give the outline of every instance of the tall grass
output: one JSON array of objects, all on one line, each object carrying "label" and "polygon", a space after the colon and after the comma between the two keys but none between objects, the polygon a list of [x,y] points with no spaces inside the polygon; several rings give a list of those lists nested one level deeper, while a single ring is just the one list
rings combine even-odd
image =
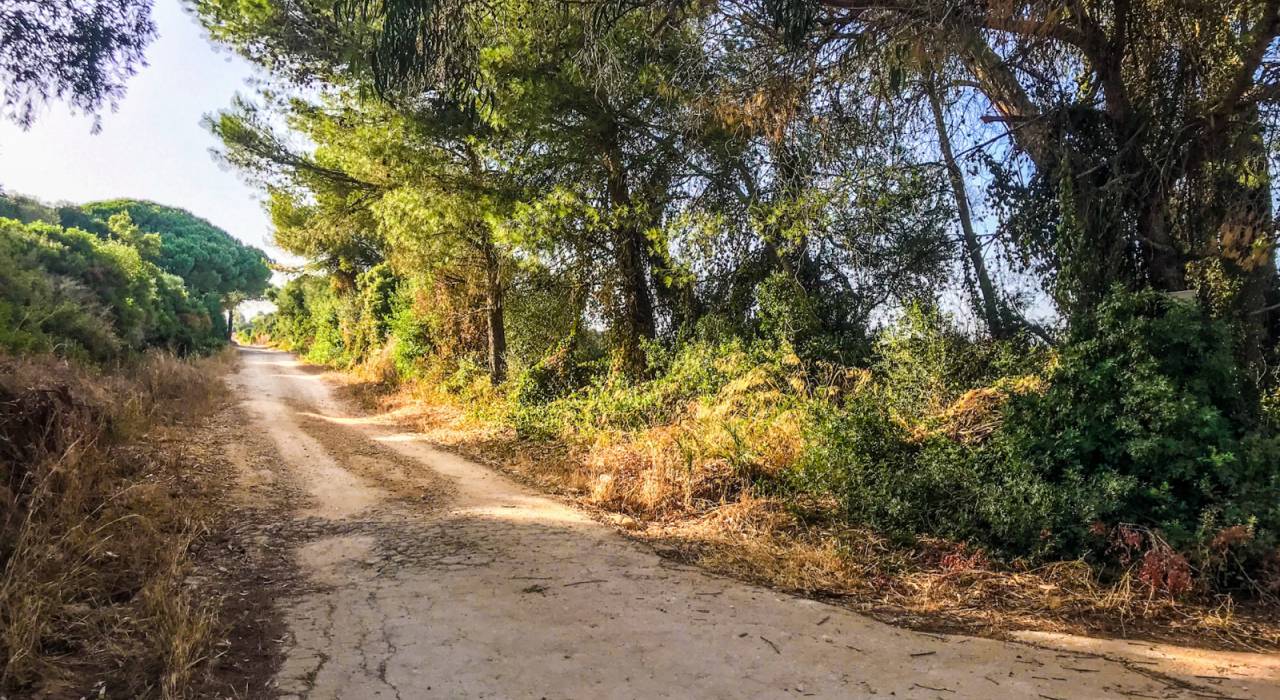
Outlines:
[{"label": "tall grass", "polygon": [[179,431],[212,408],[221,397],[220,360],[182,361],[166,355],[151,355],[118,372],[95,372],[52,358],[0,358],[0,632],[0,694],[72,695],[95,691],[113,697],[181,697],[210,643],[214,609],[182,584],[189,568],[188,547],[204,526],[201,506],[184,499],[176,480],[183,464],[156,436],[163,431]]}]

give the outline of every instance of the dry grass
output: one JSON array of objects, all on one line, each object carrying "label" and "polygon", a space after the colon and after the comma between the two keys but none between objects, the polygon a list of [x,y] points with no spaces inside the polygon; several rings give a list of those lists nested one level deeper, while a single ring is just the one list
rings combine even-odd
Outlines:
[{"label": "dry grass", "polygon": [[[525,482],[568,497],[666,553],[721,573],[804,595],[836,599],[843,604],[920,629],[963,631],[992,636],[1025,629],[1132,637],[1249,650],[1280,648],[1280,616],[1274,604],[1237,605],[1230,596],[1170,597],[1139,582],[1137,568],[1113,582],[1101,582],[1096,571],[1080,560],[1037,567],[989,561],[985,554],[954,543],[925,539],[904,545],[837,521],[830,504],[781,502],[754,492],[752,482],[793,462],[803,445],[798,417],[776,408],[778,387],[748,378],[705,405],[691,405],[685,417],[671,424],[634,432],[610,432],[554,443],[521,440],[508,428],[476,417],[477,412],[427,385],[361,381],[358,376],[347,378],[349,393],[372,409],[393,412],[439,444],[499,468]],[[966,436],[983,432],[990,406],[1004,397],[971,395],[954,407],[943,427]]]},{"label": "dry grass", "polygon": [[118,372],[97,374],[52,358],[0,359],[0,505],[4,505],[0,535],[0,691],[42,697],[76,697],[91,693],[114,697],[181,697],[209,648],[214,608],[183,584],[189,570],[188,547],[208,523],[210,515],[185,494],[183,463],[173,435],[216,406],[226,392],[220,378],[228,357],[190,363],[157,354]]},{"label": "dry grass", "polygon": [[1020,629],[1152,639],[1201,646],[1251,650],[1280,649],[1280,628],[1273,608],[1238,609],[1229,596],[1182,600],[1151,591],[1131,572],[1110,583],[1102,583],[1094,570],[1082,561],[1064,561],[1033,568],[990,562],[984,554],[950,542],[923,539],[910,546],[892,543],[866,530],[833,524],[801,523],[784,504],[764,499],[743,498],[739,503],[727,504],[699,518],[661,525],[648,524],[639,534],[644,538],[676,547],[685,558],[715,571],[804,595],[839,598],[845,604],[908,626],[937,631],[961,631],[995,637]]}]

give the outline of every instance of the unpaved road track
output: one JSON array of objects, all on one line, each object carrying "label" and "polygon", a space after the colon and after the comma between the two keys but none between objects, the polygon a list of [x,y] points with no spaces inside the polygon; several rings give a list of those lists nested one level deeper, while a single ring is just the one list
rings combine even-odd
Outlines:
[{"label": "unpaved road track", "polygon": [[334,398],[324,379],[281,352],[242,347],[242,367],[233,380],[248,415],[246,441],[267,437],[279,457],[256,469],[241,458],[244,491],[292,488],[300,507],[279,515],[298,535],[294,554],[305,585],[281,603],[289,634],[275,690],[284,697],[373,699],[458,698],[855,698],[1083,698],[1280,697],[1280,667],[1262,655],[1215,655],[1205,664],[1170,665],[1157,647],[1143,646],[1150,658],[1128,663],[1079,652],[959,636],[930,635],[889,626],[846,610],[715,576],[661,558],[559,501],[538,495],[483,466],[438,450],[377,416],[364,417]]}]

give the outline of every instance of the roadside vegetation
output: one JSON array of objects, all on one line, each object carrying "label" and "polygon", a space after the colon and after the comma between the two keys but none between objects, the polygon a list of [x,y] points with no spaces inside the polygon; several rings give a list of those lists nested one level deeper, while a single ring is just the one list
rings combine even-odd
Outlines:
[{"label": "roadside vegetation", "polygon": [[111,373],[48,356],[0,357],[0,639],[0,694],[16,697],[184,697],[211,658],[217,638],[218,597],[185,584],[192,571],[191,545],[218,520],[208,473],[197,472],[182,445],[195,438],[201,420],[224,400],[225,359],[183,361],[165,353],[135,358]]},{"label": "roadside vegetation", "polygon": [[70,357],[101,362],[117,360],[149,348],[163,348],[178,354],[208,352],[224,345],[228,337],[227,319],[237,303],[264,293],[271,273],[263,252],[245,246],[207,222],[184,211],[150,203],[125,200],[53,207],[19,195],[0,196],[0,349],[12,352],[54,352]]},{"label": "roadside vegetation", "polygon": [[218,517],[210,495],[219,486],[197,468],[186,449],[203,420],[224,402],[226,310],[237,300],[262,293],[269,274],[265,256],[184,212],[147,203],[125,202],[51,208],[21,196],[0,197],[0,695],[55,697],[181,697],[211,658],[216,630],[217,598],[185,584],[192,569],[190,547]]},{"label": "roadside vegetation", "polygon": [[[609,354],[554,357],[537,365],[513,362],[513,378],[495,387],[479,363],[409,355],[395,331],[366,355],[339,354],[359,318],[305,307],[255,319],[243,339],[296,350],[312,361],[351,370],[358,399],[412,420],[433,439],[609,514],[624,528],[714,569],[808,594],[831,595],[917,625],[991,632],[1025,628],[1121,633],[1248,647],[1280,643],[1274,620],[1275,436],[1265,426],[1241,432],[1230,423],[1237,396],[1221,381],[1233,365],[1218,328],[1191,308],[1154,295],[1116,295],[1101,312],[1110,347],[1075,338],[1054,349],[974,339],[958,331],[939,312],[914,307],[880,333],[864,367],[805,363],[786,339],[688,339],[667,353],[653,349],[651,379],[627,379],[610,370]],[[1171,364],[1163,351],[1172,342],[1196,342],[1194,371]],[[1064,397],[1080,394],[1091,402],[1064,414]],[[1133,365],[1112,363],[1110,353],[1125,353]],[[1219,458],[1213,470],[1195,467],[1213,455]]]},{"label": "roadside vegetation", "polygon": [[645,525],[700,522],[714,538],[746,538],[762,553],[740,570],[809,591],[846,592],[963,620],[997,606],[1020,616],[1123,628],[1137,618],[1230,642],[1277,643],[1265,619],[1280,594],[1280,378],[1276,374],[1277,287],[1271,177],[1276,89],[1267,72],[1280,22],[1265,2],[1037,5],[822,3],[420,3],[195,2],[211,34],[269,69],[282,85],[307,84],[306,98],[265,91],[209,118],[226,160],[267,191],[278,244],[312,263],[273,295],[278,310],[243,331],[333,367],[351,368],[439,407],[479,432],[566,454],[543,465],[542,476]]}]

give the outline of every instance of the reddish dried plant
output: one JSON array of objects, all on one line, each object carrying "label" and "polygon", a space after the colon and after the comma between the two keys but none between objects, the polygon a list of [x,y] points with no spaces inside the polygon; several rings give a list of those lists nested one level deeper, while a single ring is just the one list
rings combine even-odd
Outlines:
[{"label": "reddish dried plant", "polygon": [[1148,550],[1143,556],[1138,572],[1138,579],[1153,590],[1175,596],[1185,595],[1193,589],[1193,580],[1191,567],[1184,556],[1165,546]]}]

